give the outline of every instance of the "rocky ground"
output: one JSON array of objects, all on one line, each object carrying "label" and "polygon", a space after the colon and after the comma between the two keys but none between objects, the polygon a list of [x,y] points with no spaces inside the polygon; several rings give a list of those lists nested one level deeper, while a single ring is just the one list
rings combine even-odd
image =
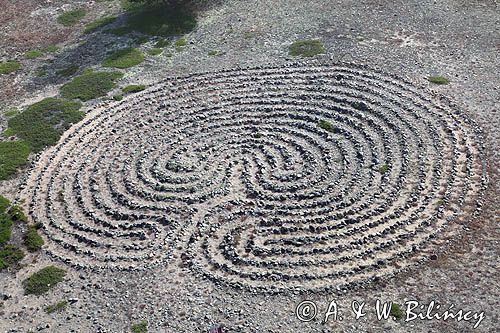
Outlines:
[{"label": "rocky ground", "polygon": [[[0,272],[0,289],[3,299],[0,311],[0,330],[7,332],[45,331],[50,332],[128,332],[131,323],[148,320],[150,332],[205,332],[212,324],[222,324],[225,332],[380,332],[496,332],[500,326],[497,309],[500,300],[499,269],[498,195],[500,82],[497,74],[500,67],[500,7],[497,1],[325,1],[230,0],[220,2],[201,10],[197,28],[186,36],[188,43],[183,52],[146,58],[145,62],[128,70],[120,85],[140,83],[149,84],[176,75],[241,67],[289,63],[288,46],[297,39],[320,39],[326,49],[326,54],[318,57],[325,60],[362,63],[395,75],[450,98],[460,110],[478,123],[484,132],[489,183],[480,215],[469,223],[460,239],[451,241],[447,250],[436,249],[437,257],[416,268],[365,288],[347,292],[265,295],[215,285],[192,274],[188,268],[175,265],[136,272],[68,268],[67,279],[44,296],[24,296],[19,281],[49,263],[64,264],[53,260],[44,252],[24,258],[25,267],[17,272]],[[88,35],[81,34],[81,27],[64,28],[55,23],[55,17],[64,9],[82,6],[88,8],[88,21],[107,13],[120,13],[116,2],[29,1],[15,2],[0,1],[1,15],[0,59],[21,59],[24,69],[13,74],[0,76],[2,110],[30,104],[44,97],[54,95],[63,81],[54,75],[56,69],[74,63],[97,68],[107,52],[131,44],[130,38],[97,33]],[[423,304],[435,300],[444,307],[484,312],[484,319],[476,330],[471,322],[448,320],[377,320],[374,311],[376,299],[403,303],[408,300],[417,300]],[[319,313],[317,320],[303,323],[295,317],[295,307],[304,300],[316,301]],[[22,59],[25,51],[55,43],[64,47],[55,54],[32,60]],[[0,194],[14,200],[19,197],[19,189],[25,178],[21,176],[1,183]],[[343,320],[321,323],[321,317],[332,299],[338,302]],[[367,316],[355,320],[349,306],[354,300],[366,302]],[[71,300],[67,309],[62,313],[47,314],[43,308],[62,299]],[[425,79],[432,74],[450,78],[450,85],[433,86]],[[48,75],[42,78],[35,76],[41,66],[47,67]],[[207,55],[212,50],[221,51],[219,56]],[[100,101],[86,103],[89,110]]]}]

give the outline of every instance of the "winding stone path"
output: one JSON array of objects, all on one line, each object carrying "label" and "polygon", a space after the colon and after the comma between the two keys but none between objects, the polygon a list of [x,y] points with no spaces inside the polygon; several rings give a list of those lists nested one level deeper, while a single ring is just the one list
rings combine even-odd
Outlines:
[{"label": "winding stone path", "polygon": [[[71,265],[101,269],[144,269],[159,265],[169,265],[174,257],[180,257],[192,272],[219,284],[265,292],[322,290],[361,283],[405,269],[435,236],[455,233],[457,222],[472,217],[486,183],[486,175],[482,159],[482,141],[478,127],[442,97],[431,95],[409,83],[376,70],[357,65],[304,62],[285,66],[238,69],[170,78],[147,90],[123,101],[104,103],[64,134],[58,145],[43,153],[33,167],[21,197],[26,199],[31,220],[42,225],[49,253]],[[331,125],[330,131],[317,126],[322,121]]]}]

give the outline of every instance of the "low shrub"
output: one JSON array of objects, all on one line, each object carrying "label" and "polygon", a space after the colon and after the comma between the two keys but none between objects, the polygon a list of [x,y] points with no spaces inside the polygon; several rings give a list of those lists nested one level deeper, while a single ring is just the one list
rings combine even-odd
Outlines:
[{"label": "low shrub", "polygon": [[115,16],[106,16],[89,23],[85,26],[84,33],[88,34],[93,32],[106,25],[110,24],[116,20],[118,18]]},{"label": "low shrub", "polygon": [[0,214],[5,213],[7,209],[10,205],[10,201],[6,198],[0,195]]},{"label": "low shrub", "polygon": [[16,264],[21,261],[24,257],[24,253],[19,249],[16,247],[12,245],[5,245],[4,247],[0,249],[0,271],[11,266]]},{"label": "low shrub", "polygon": [[67,301],[63,301],[65,300],[58,302],[59,303],[52,304],[46,307],[45,311],[49,314],[56,312],[60,312],[66,309],[67,305],[68,305]]},{"label": "low shrub", "polygon": [[26,143],[22,141],[0,141],[0,180],[4,180],[8,178],[16,173],[18,168],[22,167],[28,163],[28,157],[30,153],[30,146]]},{"label": "low shrub", "polygon": [[318,127],[330,132],[332,132],[333,128],[333,125],[329,122],[324,120],[320,120],[317,125]]},{"label": "low shrub", "polygon": [[63,69],[56,71],[56,74],[60,76],[68,77],[73,75],[78,71],[79,67],[78,65],[71,65]]},{"label": "low shrub", "polygon": [[144,61],[144,56],[140,50],[133,48],[127,48],[115,52],[109,56],[103,61],[102,65],[105,67],[113,67],[122,69],[132,67]]},{"label": "low shrub", "polygon": [[66,270],[53,266],[48,266],[44,268],[33,274],[22,282],[22,285],[24,289],[24,293],[27,295],[29,294],[40,295],[44,294],[60,282],[63,281],[66,274]]},{"label": "low shrub", "polygon": [[2,246],[6,244],[10,239],[12,234],[12,225],[13,223],[11,217],[4,213],[0,215],[0,246]]},{"label": "low shrub", "polygon": [[142,91],[145,89],[145,85],[128,85],[122,89],[123,93],[127,94],[129,93],[133,93]]},{"label": "low shrub", "polygon": [[428,81],[432,83],[440,85],[444,85],[449,83],[449,80],[447,78],[440,76],[432,76],[428,78]]},{"label": "low shrub", "polygon": [[322,43],[318,40],[300,40],[293,43],[289,46],[289,55],[296,57],[311,57],[315,56],[319,54],[325,53],[325,49]]},{"label": "low shrub", "polygon": [[32,59],[40,57],[44,55],[44,53],[42,51],[38,50],[32,50],[25,52],[25,57],[28,59]]},{"label": "low shrub", "polygon": [[22,208],[16,205],[13,206],[12,205],[8,211],[8,213],[9,215],[12,220],[13,221],[19,223],[27,223],[27,218],[22,209]]},{"label": "low shrub", "polygon": [[153,48],[151,49],[147,50],[148,54],[155,56],[160,54],[164,51],[163,50],[162,48]]},{"label": "low shrub", "polygon": [[0,63],[0,74],[8,74],[13,72],[17,70],[21,67],[21,64],[16,60],[7,60],[9,61],[1,62]]},{"label": "low shrub", "polygon": [[390,314],[398,320],[400,320],[402,317],[403,319],[404,314],[401,308],[398,304],[393,302],[391,305]]},{"label": "low shrub", "polygon": [[24,243],[26,247],[29,252],[35,252],[39,250],[40,250],[44,243],[44,242],[41,236],[39,235],[35,226],[28,226],[28,229],[25,235],[24,239]]},{"label": "low shrub", "polygon": [[148,331],[148,327],[147,329],[148,324],[147,321],[142,321],[139,323],[133,324],[131,327],[132,332],[135,333],[147,333]]},{"label": "low shrub", "polygon": [[13,117],[8,120],[8,126],[16,135],[30,145],[31,149],[36,152],[41,150],[48,146],[54,145],[59,139],[62,133],[73,124],[83,119],[84,113],[78,110],[82,107],[80,102],[71,101],[50,97],[31,105],[24,111]]},{"label": "low shrub", "polygon": [[99,97],[104,96],[116,86],[115,81],[123,76],[123,74],[118,72],[102,72],[86,71],[81,75],[76,77],[71,81],[62,86],[60,92],[63,97],[70,99],[79,99],[83,101],[87,101]]},{"label": "low shrub", "polygon": [[76,24],[86,15],[86,11],[83,9],[75,9],[73,10],[67,11],[63,13],[57,17],[57,22],[65,26],[72,26]]}]

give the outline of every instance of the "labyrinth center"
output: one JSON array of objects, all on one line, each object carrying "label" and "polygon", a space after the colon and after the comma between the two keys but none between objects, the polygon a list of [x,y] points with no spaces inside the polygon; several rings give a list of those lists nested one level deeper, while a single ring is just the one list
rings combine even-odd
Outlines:
[{"label": "labyrinth center", "polygon": [[145,269],[170,265],[178,259],[195,274],[220,284],[263,291],[316,290],[366,282],[376,277],[392,274],[423,258],[431,239],[452,235],[472,216],[486,180],[477,127],[446,101],[397,78],[363,66],[297,63],[281,67],[264,67],[197,74],[166,79],[153,87],[121,102],[105,102],[90,112],[85,119],[66,132],[58,144],[41,155],[31,171],[22,194],[33,222],[42,225],[47,252],[71,265],[90,268]]}]

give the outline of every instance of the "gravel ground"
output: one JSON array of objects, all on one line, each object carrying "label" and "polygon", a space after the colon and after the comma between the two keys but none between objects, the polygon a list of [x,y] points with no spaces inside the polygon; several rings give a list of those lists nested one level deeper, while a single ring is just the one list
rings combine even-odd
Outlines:
[{"label": "gravel ground", "polygon": [[[500,304],[498,207],[499,151],[500,59],[500,9],[498,1],[360,1],[232,0],[223,1],[202,12],[197,29],[186,37],[189,43],[183,52],[147,58],[144,63],[127,71],[122,85],[141,82],[149,84],[171,75],[248,66],[286,63],[292,60],[287,54],[287,46],[297,39],[312,38],[321,40],[328,52],[321,58],[367,64],[409,80],[448,97],[482,127],[486,142],[490,183],[481,214],[468,227],[461,239],[453,241],[447,251],[439,252],[437,259],[395,278],[375,284],[371,288],[345,293],[265,296],[218,286],[193,276],[188,269],[174,266],[145,272],[97,272],[70,268],[66,281],[43,297],[23,296],[20,283],[26,276],[52,261],[46,254],[29,255],[24,262],[28,265],[16,273],[0,272],[0,293],[4,295],[0,312],[0,330],[7,332],[25,332],[29,329],[50,332],[127,332],[131,323],[148,319],[150,332],[204,332],[213,324],[222,324],[230,332],[437,332],[497,332],[500,326],[497,309]],[[0,7],[8,9],[0,17],[2,31],[0,58],[21,57],[22,52],[34,47],[32,30],[37,32],[38,43],[62,43],[66,46],[59,52],[44,59],[22,61],[24,68],[21,72],[0,78],[2,108],[22,106],[55,93],[60,83],[52,75],[56,68],[75,62],[96,67],[110,48],[119,48],[131,41],[102,34],[81,35],[80,31],[55,27],[55,18],[65,1],[27,1],[22,15],[16,15],[21,9],[1,0]],[[435,300],[446,310],[454,303],[454,308],[485,313],[479,328],[473,329],[474,321],[415,320],[408,322],[376,319],[374,312],[376,299],[401,303],[415,299],[423,304]],[[295,318],[295,307],[306,298],[317,303],[319,313],[316,320],[304,323]],[[118,11],[116,3],[78,2],[89,7],[89,19],[103,12],[112,13]],[[0,194],[15,199],[22,176],[0,183]],[[336,300],[344,320],[320,322],[331,300]],[[44,307],[62,299],[74,299],[63,313],[45,314]],[[353,300],[366,302],[367,316],[355,320],[349,306]],[[451,79],[450,85],[438,86],[429,84],[426,79],[430,75],[442,75]],[[33,78],[35,70],[43,63],[49,63],[49,75],[47,79]],[[210,50],[223,51],[221,56],[208,56]],[[251,32],[251,38],[245,38],[246,32]]]}]

